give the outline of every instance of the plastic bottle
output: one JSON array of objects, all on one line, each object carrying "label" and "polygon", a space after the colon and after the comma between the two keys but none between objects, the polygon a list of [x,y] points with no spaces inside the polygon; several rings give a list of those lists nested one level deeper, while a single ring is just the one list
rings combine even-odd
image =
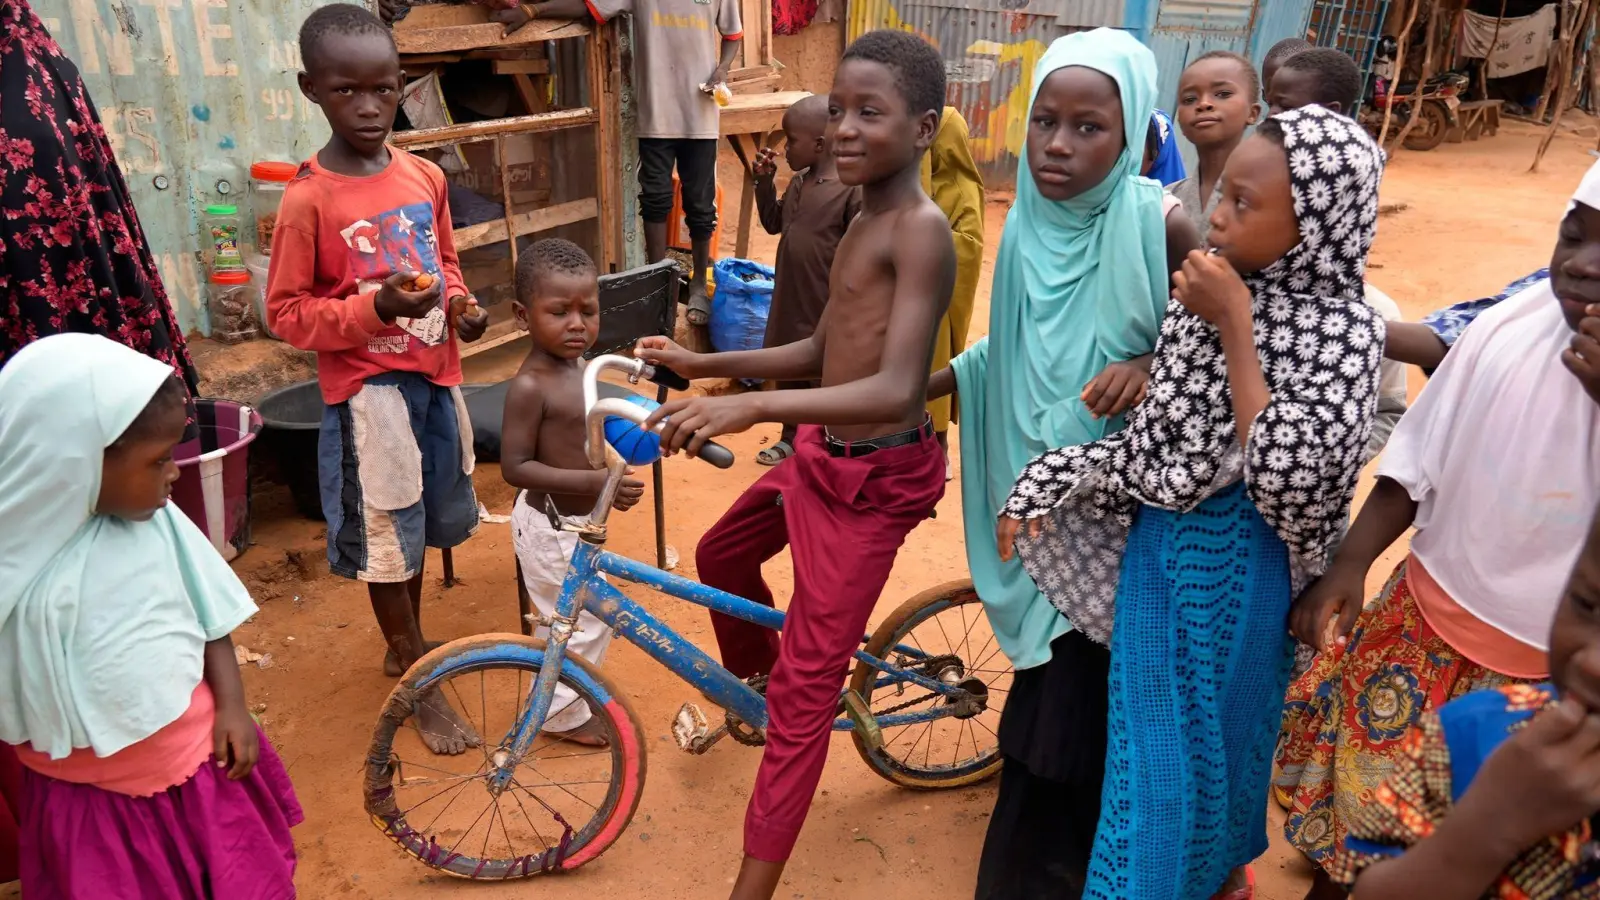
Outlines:
[{"label": "plastic bottle", "polygon": [[209,238],[210,246],[206,249],[209,256],[208,267],[212,272],[235,271],[243,272],[245,268],[242,247],[240,241],[241,220],[236,205],[212,205],[204,208],[203,233]]}]

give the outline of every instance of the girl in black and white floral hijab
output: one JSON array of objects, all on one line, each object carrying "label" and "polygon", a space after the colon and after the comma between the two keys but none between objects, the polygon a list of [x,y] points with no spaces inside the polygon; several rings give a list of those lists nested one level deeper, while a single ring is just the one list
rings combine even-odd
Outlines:
[{"label": "girl in black and white floral hijab", "polygon": [[1234,152],[1223,175],[1223,199],[1211,220],[1210,251],[1192,253],[1179,274],[1157,345],[1147,399],[1132,412],[1128,428],[1100,441],[1045,453],[1024,469],[999,520],[1001,555],[1015,548],[1045,595],[1086,635],[1112,647],[1110,741],[1102,814],[1086,898],[1199,898],[1244,883],[1227,875],[1266,850],[1264,807],[1272,749],[1292,655],[1285,622],[1290,600],[1323,569],[1349,509],[1375,408],[1385,325],[1363,298],[1364,263],[1374,235],[1382,154],[1357,123],[1313,105],[1274,116]]}]

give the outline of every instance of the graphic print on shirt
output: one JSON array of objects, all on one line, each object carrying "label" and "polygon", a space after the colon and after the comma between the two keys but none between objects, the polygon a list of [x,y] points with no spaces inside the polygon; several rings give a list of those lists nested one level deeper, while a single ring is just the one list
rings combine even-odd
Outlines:
[{"label": "graphic print on shirt", "polygon": [[[442,278],[435,227],[434,207],[430,201],[405,205],[368,218],[359,219],[341,230],[340,234],[350,252],[351,271],[360,294],[380,290],[385,280],[396,272],[429,273],[436,279]],[[368,341],[367,350],[372,353],[402,354],[411,350],[413,338],[423,347],[439,346],[447,340],[447,315],[441,291],[441,301],[425,318],[396,318],[395,324],[404,334],[381,333]]]}]

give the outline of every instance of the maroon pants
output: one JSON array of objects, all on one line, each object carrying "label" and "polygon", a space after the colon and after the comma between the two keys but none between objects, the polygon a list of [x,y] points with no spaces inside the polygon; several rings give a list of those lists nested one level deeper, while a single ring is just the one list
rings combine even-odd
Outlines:
[{"label": "maroon pants", "polygon": [[830,456],[819,427],[801,426],[794,455],[753,484],[699,543],[695,559],[703,583],[772,607],[773,597],[761,574],[761,565],[789,544],[794,565],[794,589],[781,637],[768,629],[713,612],[713,623],[724,665],[740,678],[769,672],[767,741],[746,817],[744,847],[747,855],[773,863],[787,860],[807,814],[823,770],[844,677],[906,534],[931,514],[944,491],[944,457],[934,437],[850,459]]}]

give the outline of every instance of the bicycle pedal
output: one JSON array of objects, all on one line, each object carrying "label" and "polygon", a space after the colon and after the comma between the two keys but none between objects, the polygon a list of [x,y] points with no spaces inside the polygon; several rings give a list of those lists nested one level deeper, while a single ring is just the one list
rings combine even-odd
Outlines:
[{"label": "bicycle pedal", "polygon": [[716,743],[729,733],[725,725],[712,730],[703,712],[695,702],[685,702],[674,718],[671,731],[680,749],[695,755],[704,754]]},{"label": "bicycle pedal", "polygon": [[843,696],[846,713],[854,724],[855,731],[871,750],[880,750],[883,746],[882,732],[875,717],[871,712],[866,702],[859,692],[852,690],[846,690]]}]

